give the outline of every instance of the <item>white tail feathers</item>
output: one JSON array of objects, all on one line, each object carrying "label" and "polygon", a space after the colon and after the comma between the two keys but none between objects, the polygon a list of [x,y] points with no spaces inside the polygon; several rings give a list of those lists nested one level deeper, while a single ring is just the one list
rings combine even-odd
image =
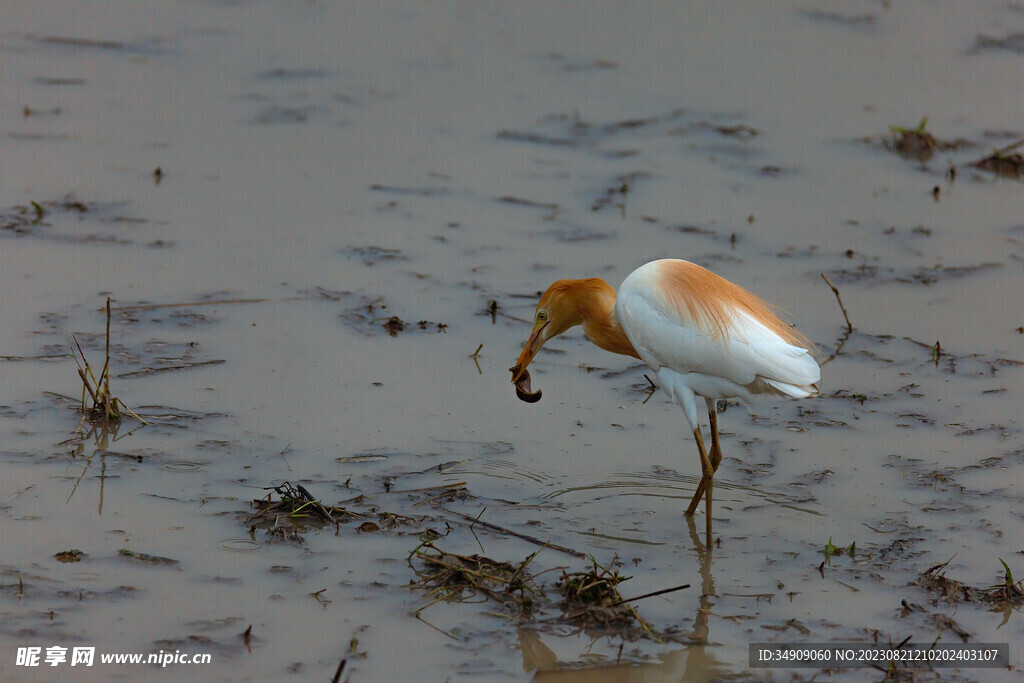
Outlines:
[{"label": "white tail feathers", "polygon": [[772,379],[762,378],[764,382],[779,392],[788,396],[795,398],[805,398],[817,396],[819,392],[817,384],[803,385],[796,385]]}]

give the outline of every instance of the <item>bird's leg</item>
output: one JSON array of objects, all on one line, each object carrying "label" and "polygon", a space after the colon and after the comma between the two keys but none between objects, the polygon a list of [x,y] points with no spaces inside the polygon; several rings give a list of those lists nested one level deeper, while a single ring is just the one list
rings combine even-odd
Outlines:
[{"label": "bird's leg", "polygon": [[692,516],[705,492],[706,484],[707,480],[713,475],[714,470],[704,444],[699,426],[694,428],[694,435],[699,453],[703,475],[696,491],[686,512],[686,516]]},{"label": "bird's leg", "polygon": [[712,503],[712,495],[714,468],[705,448],[699,425],[693,430],[701,461],[703,477],[686,512],[686,516],[693,516],[702,494],[706,501],[706,517],[707,547],[712,545],[712,523],[711,519]]},{"label": "bird's leg", "polygon": [[711,451],[709,455],[713,469],[716,473],[722,458],[722,452],[720,447],[717,423],[717,417],[716,400],[711,398],[705,398],[709,416],[712,445]]},{"label": "bird's leg", "polygon": [[[717,425],[717,412],[714,399],[705,398],[709,416],[712,446],[709,456],[713,471],[716,473],[722,458]],[[703,477],[694,495],[694,500],[698,502],[703,495],[705,486]],[[696,503],[692,502],[688,514],[692,514],[696,507]]]}]

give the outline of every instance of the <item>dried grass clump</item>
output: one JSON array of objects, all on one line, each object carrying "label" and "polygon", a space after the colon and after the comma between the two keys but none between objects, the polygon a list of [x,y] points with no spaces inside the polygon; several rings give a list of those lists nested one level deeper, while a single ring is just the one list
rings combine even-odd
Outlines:
[{"label": "dried grass clump", "polygon": [[925,571],[916,583],[924,588],[937,594],[941,600],[954,603],[963,602],[976,602],[987,606],[990,610],[1003,613],[1003,625],[1008,621],[1013,612],[1024,606],[1024,580],[1015,581],[1012,572],[1005,561],[999,560],[1004,569],[1004,580],[1000,583],[985,587],[973,587],[946,576],[944,571],[952,559],[934,566]]},{"label": "dried grass clump", "polygon": [[[329,524],[337,527],[348,516],[363,517],[359,514],[336,506],[325,506],[300,484],[285,482],[278,486],[268,487],[274,491],[267,494],[266,498],[251,501],[256,513],[248,515],[245,522],[252,534],[258,529],[266,531],[272,539],[301,543],[305,541],[301,534],[310,528],[321,528]],[[281,496],[277,501],[273,499],[273,492]]]},{"label": "dried grass clump", "polygon": [[557,584],[562,597],[561,607],[566,621],[588,631],[628,633],[638,625],[648,636],[659,639],[656,633],[621,595],[617,586],[630,578],[602,566],[592,559],[593,567],[585,572],[563,572]]},{"label": "dried grass clump", "polygon": [[[105,362],[98,379],[94,374],[77,339],[73,336],[72,354],[78,366],[78,373],[83,384],[81,404],[81,413],[92,423],[107,426],[121,421],[123,410],[144,424],[148,423],[137,415],[118,398],[112,395],[110,387],[110,336],[111,304],[109,296],[106,303],[106,331]],[[92,407],[87,407],[86,394],[92,399]]]},{"label": "dried grass clump", "polygon": [[435,537],[430,540],[424,540],[410,555],[410,564],[414,558],[422,564],[421,568],[413,567],[418,578],[412,582],[413,586],[427,590],[428,595],[437,595],[436,599],[415,611],[417,616],[428,607],[448,599],[466,599],[480,593],[496,601],[520,619],[528,620],[535,610],[535,598],[543,594],[532,577],[525,572],[526,568],[543,548],[533,553],[518,564],[495,560],[478,554],[464,555],[445,551],[433,544]]}]

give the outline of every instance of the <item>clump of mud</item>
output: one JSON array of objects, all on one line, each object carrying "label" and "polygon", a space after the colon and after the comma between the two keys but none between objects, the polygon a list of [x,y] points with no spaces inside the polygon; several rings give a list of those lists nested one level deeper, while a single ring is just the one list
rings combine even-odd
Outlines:
[{"label": "clump of mud", "polygon": [[927,161],[932,158],[937,151],[943,151],[954,150],[969,144],[963,140],[948,141],[937,138],[930,132],[925,129],[929,118],[925,116],[921,120],[916,128],[910,128],[895,126],[890,126],[891,137],[883,141],[884,147],[906,159],[923,162]]},{"label": "clump of mud", "polygon": [[939,144],[935,137],[924,129],[928,117],[924,117],[917,128],[911,129],[895,126],[890,129],[895,136],[885,144],[892,151],[906,158],[925,161],[932,157]]},{"label": "clump of mud", "polygon": [[79,562],[88,555],[77,549],[70,549],[72,550],[61,551],[55,554],[54,556],[57,561],[64,563],[72,563]]},{"label": "clump of mud", "polygon": [[[881,146],[907,160],[923,163],[927,162],[938,152],[949,152],[979,146],[974,142],[960,138],[953,140],[942,140],[925,129],[929,118],[925,116],[915,128],[896,126],[890,126],[891,135],[881,138]],[[1024,137],[1010,144],[995,150],[989,155],[966,163],[967,166],[989,172],[999,177],[1018,180],[1024,178],[1024,155],[1014,150],[1024,145]],[[949,171],[949,180],[953,181],[956,177],[957,165],[951,165]],[[876,136],[864,138],[868,144],[878,144],[880,139]],[[937,185],[932,191],[938,201],[940,189]]]},{"label": "clump of mud", "polygon": [[1024,144],[1024,138],[1012,144],[996,150],[991,155],[972,162],[971,166],[993,173],[998,176],[1013,179],[1019,179],[1024,178],[1024,155],[1018,152],[1014,153],[1009,153]]}]

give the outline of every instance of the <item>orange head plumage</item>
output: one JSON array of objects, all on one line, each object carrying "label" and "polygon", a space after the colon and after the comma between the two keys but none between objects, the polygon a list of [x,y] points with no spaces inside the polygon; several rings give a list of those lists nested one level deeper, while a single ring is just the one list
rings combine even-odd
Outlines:
[{"label": "orange head plumage", "polygon": [[583,325],[588,338],[602,348],[615,352],[639,357],[619,326],[611,318],[617,294],[613,288],[599,277],[574,280],[569,279],[556,281],[543,294],[536,308],[532,332],[513,370],[513,384],[517,381],[544,343],[577,325]]}]

